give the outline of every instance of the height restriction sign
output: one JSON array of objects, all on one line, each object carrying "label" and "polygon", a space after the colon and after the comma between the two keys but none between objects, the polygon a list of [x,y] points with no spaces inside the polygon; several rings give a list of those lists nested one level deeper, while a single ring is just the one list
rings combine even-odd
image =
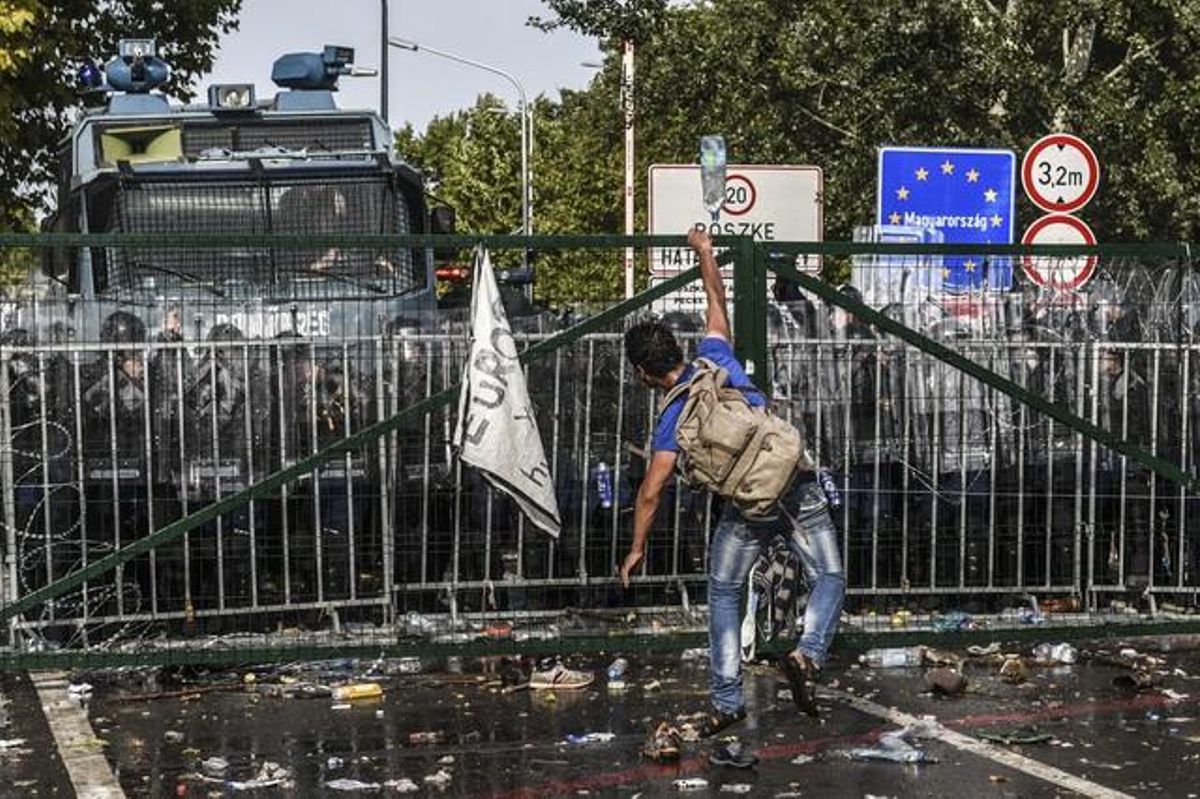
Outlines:
[{"label": "height restriction sign", "polygon": [[1040,138],[1029,150],[1023,160],[1021,173],[1023,186],[1030,200],[1041,209],[1053,213],[1071,213],[1085,206],[1093,197],[1098,186],[1100,175],[1098,159],[1089,145],[1081,139],[1071,134],[1057,133]]}]

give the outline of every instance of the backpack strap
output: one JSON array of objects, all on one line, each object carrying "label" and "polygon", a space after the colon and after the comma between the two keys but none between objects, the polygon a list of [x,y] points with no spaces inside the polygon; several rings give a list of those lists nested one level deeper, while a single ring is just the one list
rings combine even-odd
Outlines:
[{"label": "backpack strap", "polygon": [[[691,386],[691,380],[676,384],[665,396],[660,407],[659,416],[677,399],[689,391]],[[709,359],[701,357],[691,362],[694,368],[701,365],[718,372],[718,385],[725,385],[728,381],[728,372]],[[694,371],[692,378],[696,377]]]}]

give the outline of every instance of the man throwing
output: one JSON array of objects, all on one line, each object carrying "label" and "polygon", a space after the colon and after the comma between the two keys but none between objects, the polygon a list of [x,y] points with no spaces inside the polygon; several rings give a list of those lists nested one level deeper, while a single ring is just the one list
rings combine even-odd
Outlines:
[{"label": "man throwing", "polygon": [[[803,564],[810,591],[802,635],[795,649],[781,660],[781,669],[791,684],[796,705],[802,712],[816,716],[815,682],[837,628],[846,589],[836,532],[828,513],[825,495],[811,471],[797,474],[790,490],[778,503],[778,513],[767,519],[748,519],[732,502],[728,502],[710,542],[708,597],[710,620],[710,688],[713,711],[701,725],[700,735],[708,737],[743,719],[746,714],[742,685],[740,635],[742,594],[749,574],[765,543],[782,534]],[[729,373],[729,385],[743,390],[750,405],[764,407],[767,399],[756,389],[733,354],[724,287],[708,233],[694,228],[687,238],[699,261],[706,302],[706,335],[697,347],[697,358],[706,358]],[[631,573],[644,557],[648,535],[658,509],[663,489],[673,473],[680,448],[675,430],[688,394],[684,392],[660,411],[653,435],[651,460],[636,501],[632,544],[621,568],[621,580],[628,587]],[[624,336],[626,354],[644,385],[665,392],[690,381],[695,367],[684,362],[682,350],[669,329],[655,320],[634,325]]]}]

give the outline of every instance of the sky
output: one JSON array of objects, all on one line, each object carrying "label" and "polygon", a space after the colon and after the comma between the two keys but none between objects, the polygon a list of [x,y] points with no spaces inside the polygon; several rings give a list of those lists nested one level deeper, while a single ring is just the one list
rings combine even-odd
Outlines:
[{"label": "sky", "polygon": [[[560,88],[583,89],[597,70],[582,66],[580,62],[598,62],[602,56],[597,41],[563,30],[546,34],[524,25],[530,15],[551,16],[540,0],[389,0],[390,34],[503,69],[522,83],[531,100],[542,93],[555,98]],[[199,81],[200,90],[212,83],[254,82],[259,98],[270,98],[276,90],[270,79],[271,63],[286,52],[319,52],[325,43],[355,47],[358,66],[379,67],[381,8],[380,0],[244,0],[238,30],[222,38],[213,71]],[[497,75],[424,52],[390,48],[389,121],[394,129],[410,122],[420,132],[432,118],[473,105],[478,95],[489,91],[516,108],[517,94],[511,83]],[[338,99],[341,107],[379,109],[381,79],[342,77]]]}]

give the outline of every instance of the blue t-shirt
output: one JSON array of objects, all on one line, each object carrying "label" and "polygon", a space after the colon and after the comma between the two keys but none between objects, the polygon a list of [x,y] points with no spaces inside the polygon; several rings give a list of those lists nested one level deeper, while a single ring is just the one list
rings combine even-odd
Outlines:
[{"label": "blue t-shirt", "polygon": [[[750,390],[745,392],[750,405],[757,407],[766,406],[766,398],[754,385],[735,356],[730,342],[718,336],[708,336],[701,341],[696,350],[696,358],[706,358],[728,372],[730,386]],[[666,408],[661,411],[652,437],[652,450],[677,452],[679,447],[676,435],[676,428],[687,394],[683,393]],[[694,370],[694,366],[689,364],[675,385],[690,382]]]}]

